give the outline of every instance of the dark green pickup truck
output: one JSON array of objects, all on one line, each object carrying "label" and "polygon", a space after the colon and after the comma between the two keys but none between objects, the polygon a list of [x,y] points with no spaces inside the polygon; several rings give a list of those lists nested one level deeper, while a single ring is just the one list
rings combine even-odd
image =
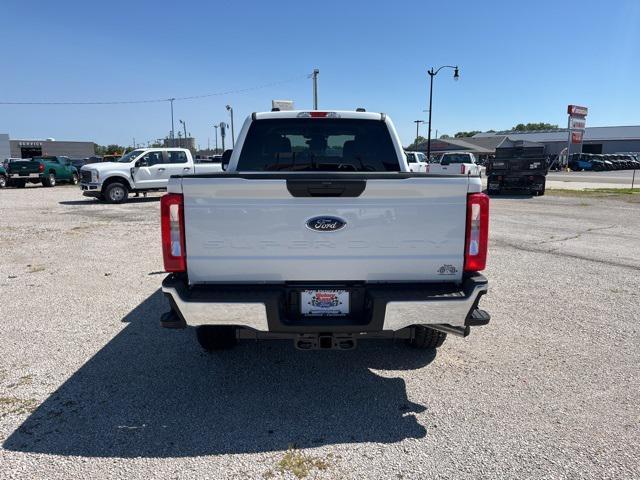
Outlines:
[{"label": "dark green pickup truck", "polygon": [[1,164],[0,167],[0,188],[4,188],[7,184],[7,173],[5,169]]},{"label": "dark green pickup truck", "polygon": [[68,182],[73,184],[77,184],[79,179],[78,171],[72,164],[68,157],[60,156],[45,156],[41,157],[37,157],[31,160],[19,161],[10,162],[7,169],[7,185],[21,188],[25,187],[26,183],[41,183],[46,187],[53,187],[59,182]]}]

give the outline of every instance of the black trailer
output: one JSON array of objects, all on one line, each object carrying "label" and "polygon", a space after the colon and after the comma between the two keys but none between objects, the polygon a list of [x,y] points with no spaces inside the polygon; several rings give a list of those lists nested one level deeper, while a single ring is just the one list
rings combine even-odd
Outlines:
[{"label": "black trailer", "polygon": [[544,154],[544,145],[533,142],[512,140],[507,137],[497,146],[495,158],[489,160],[486,166],[487,184],[487,190],[489,194],[498,194],[505,191],[523,191],[535,195],[543,195],[545,190],[546,177],[548,169],[548,162]]}]

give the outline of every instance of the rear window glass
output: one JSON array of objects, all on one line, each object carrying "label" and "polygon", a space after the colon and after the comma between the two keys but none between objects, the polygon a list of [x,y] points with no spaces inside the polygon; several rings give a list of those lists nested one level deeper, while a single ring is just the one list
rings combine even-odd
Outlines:
[{"label": "rear window glass", "polygon": [[441,160],[441,163],[457,164],[460,163],[471,163],[469,155],[465,154],[444,154]]},{"label": "rear window glass", "polygon": [[398,159],[388,130],[384,122],[373,120],[347,119],[321,119],[296,118],[260,120],[253,122],[247,134],[239,159],[237,171],[355,171],[359,172],[400,171]]}]

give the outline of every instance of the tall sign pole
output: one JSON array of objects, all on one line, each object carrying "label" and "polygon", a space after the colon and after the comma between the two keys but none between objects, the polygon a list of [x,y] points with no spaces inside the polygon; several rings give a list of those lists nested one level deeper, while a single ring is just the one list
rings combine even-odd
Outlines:
[{"label": "tall sign pole", "polygon": [[226,123],[222,122],[219,124],[220,132],[222,146],[222,150],[224,153],[225,149],[225,145],[226,127]]},{"label": "tall sign pole", "polygon": [[568,128],[567,159],[566,163],[569,164],[571,147],[572,144],[582,144],[584,132],[586,127],[586,117],[588,113],[588,108],[586,107],[575,105],[568,105],[567,109],[568,119]]}]

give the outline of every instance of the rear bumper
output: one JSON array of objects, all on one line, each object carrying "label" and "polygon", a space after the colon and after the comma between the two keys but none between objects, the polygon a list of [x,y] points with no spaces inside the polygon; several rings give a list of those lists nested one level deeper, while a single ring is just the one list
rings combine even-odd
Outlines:
[{"label": "rear bumper", "polygon": [[487,182],[487,186],[489,190],[535,190],[533,191],[544,190],[545,187],[546,177],[542,175],[532,175],[533,179],[529,178],[529,176],[515,176],[511,177],[507,176],[503,176],[500,180],[494,176],[489,176]]},{"label": "rear bumper", "polygon": [[475,273],[466,277],[462,285],[444,284],[365,284],[340,287],[352,290],[352,298],[358,298],[362,307],[354,310],[358,313],[345,317],[304,317],[295,311],[296,292],[302,288],[326,288],[327,285],[214,285],[188,287],[185,277],[174,274],[167,275],[162,284],[162,291],[166,295],[179,319],[179,323],[163,326],[176,327],[211,325],[233,325],[262,332],[283,333],[315,333],[322,332],[343,333],[397,331],[416,324],[450,326],[468,334],[468,327],[487,324],[490,319],[488,314],[478,309],[479,299],[487,292],[488,284],[484,275]]},{"label": "rear bumper", "polygon": [[14,173],[10,173],[9,175],[8,173],[8,178],[14,180],[39,180],[41,175],[40,173],[18,174]]}]

